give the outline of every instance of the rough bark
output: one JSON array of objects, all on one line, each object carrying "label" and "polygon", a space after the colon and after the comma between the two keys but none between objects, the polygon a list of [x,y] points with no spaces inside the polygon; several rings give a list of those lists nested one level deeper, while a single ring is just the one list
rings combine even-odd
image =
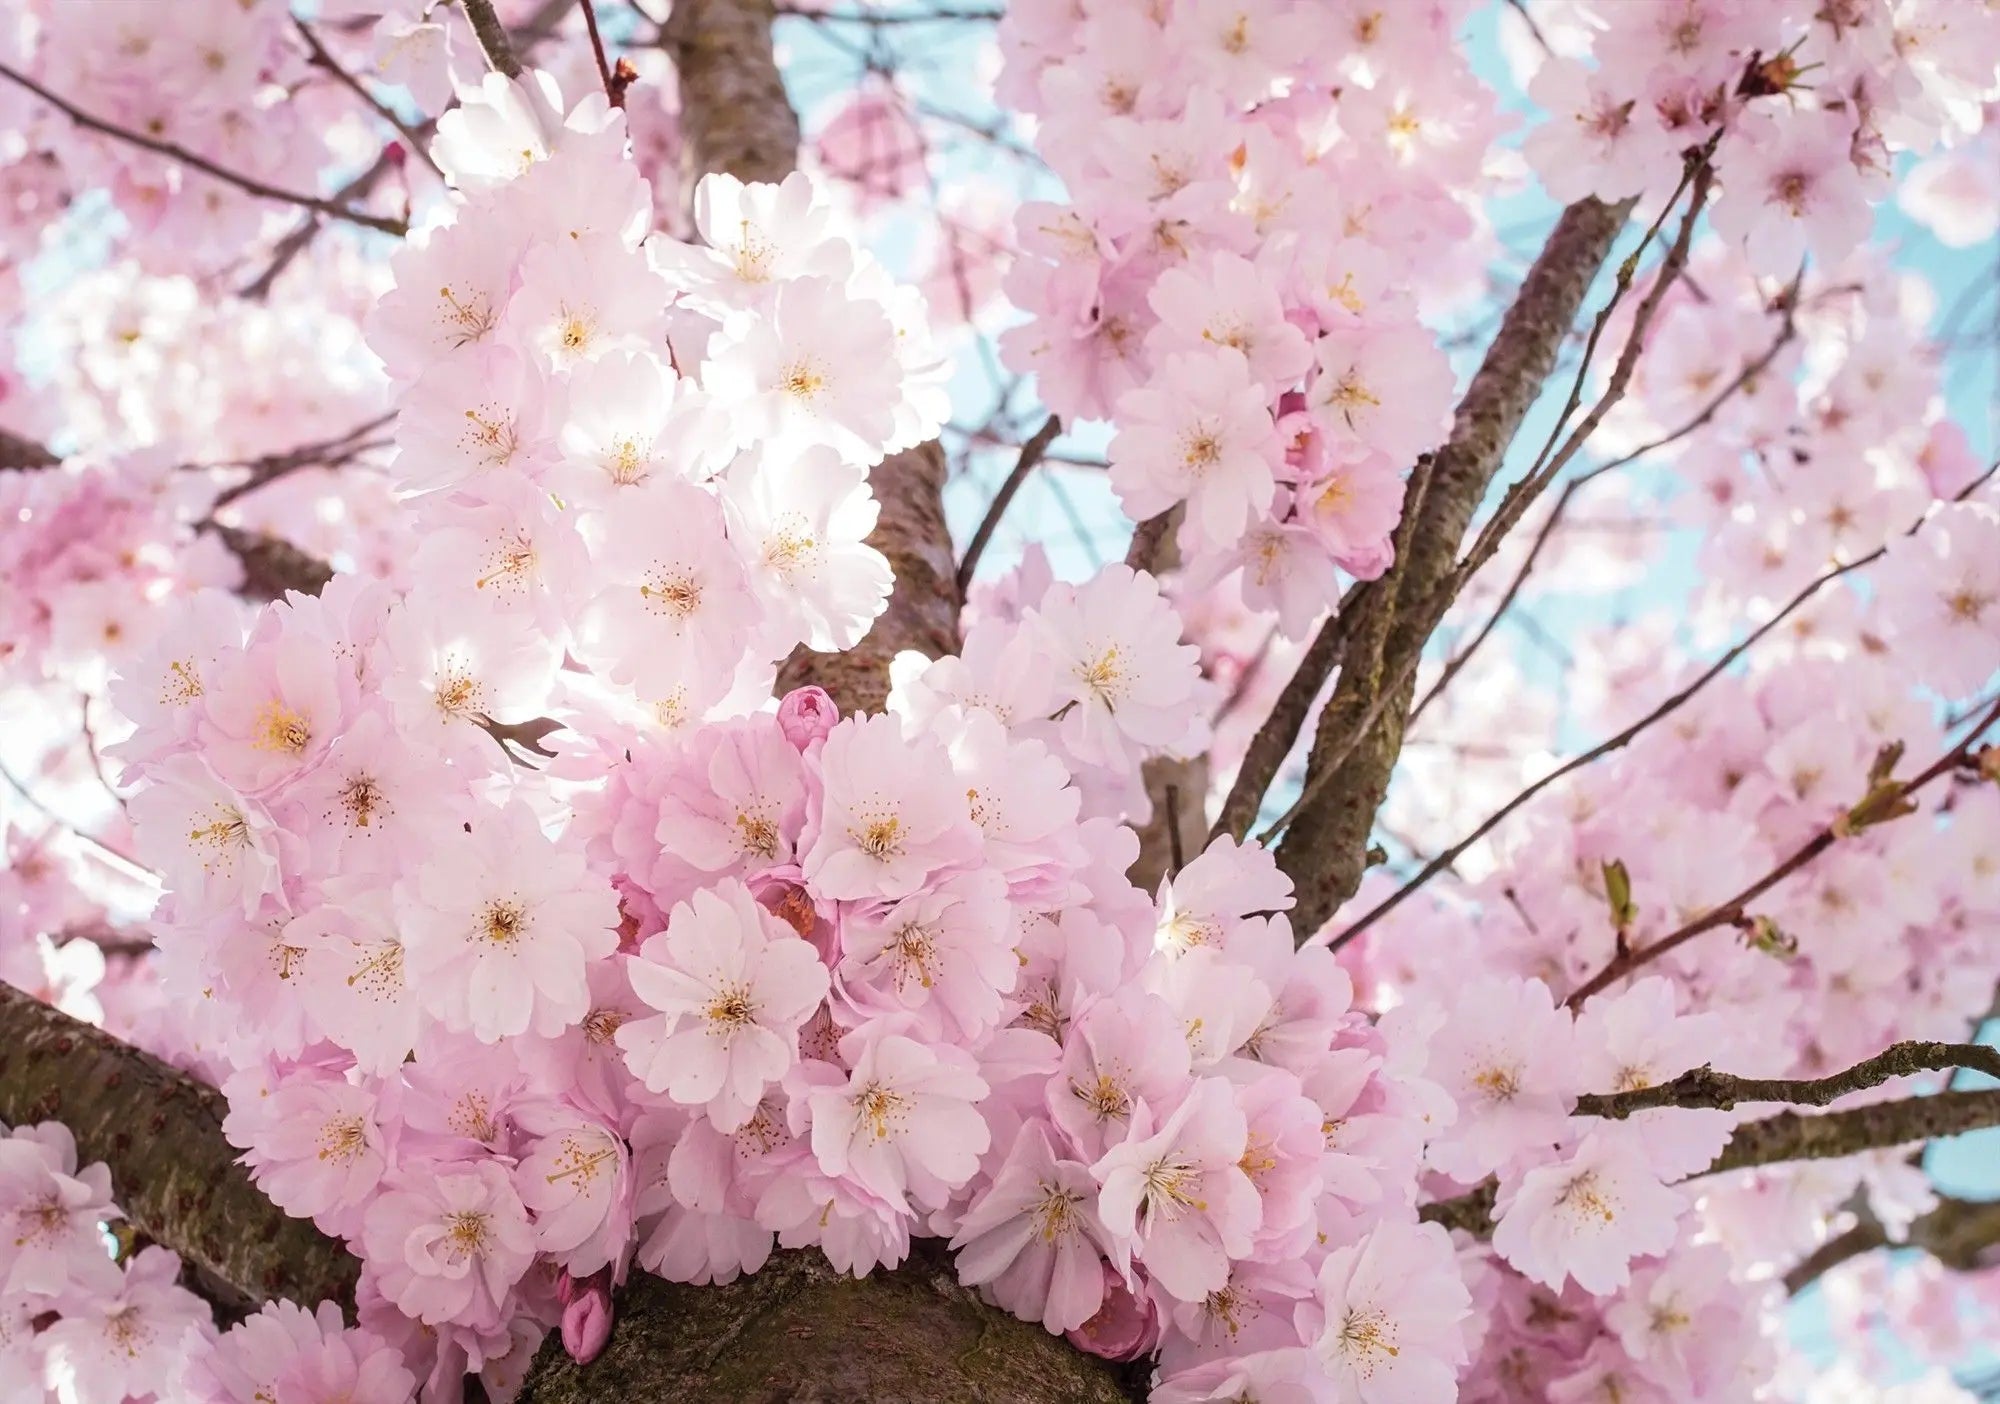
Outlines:
[{"label": "rough bark", "polygon": [[953,1404],[1119,1404],[1132,1397],[1118,1367],[1078,1352],[1057,1336],[983,1304],[961,1287],[934,1241],[921,1244],[909,1264],[859,1280],[835,1272],[817,1251],[780,1253],[757,1273],[726,1286],[689,1286],[640,1275],[624,1292],[618,1325],[604,1354],[586,1368],[548,1351],[521,1396],[521,1404],[725,1400],[748,1404],[895,1404],[899,1401],[949,1401]]},{"label": "rough bark", "polygon": [[813,683],[824,688],[845,712],[881,711],[888,693],[888,663],[900,651],[913,649],[933,658],[958,651],[958,618],[961,602],[955,579],[955,563],[940,496],[947,466],[941,446],[932,441],[889,458],[869,471],[870,486],[881,505],[880,521],[868,541],[888,559],[896,582],[886,608],[857,646],[841,654],[819,654],[800,648],[781,669],[780,684],[784,689]]},{"label": "rough bark", "polygon": [[59,1119],[75,1135],[80,1163],[105,1162],[112,1172],[114,1193],[133,1227],[240,1295],[252,1307],[281,1296],[311,1307],[322,1299],[350,1302],[359,1265],[340,1243],[319,1233],[309,1220],[290,1218],[256,1189],[220,1130],[226,1106],[222,1095],[155,1058],[8,985],[0,984],[0,1120],[14,1126]]},{"label": "rough bark", "polygon": [[199,528],[214,533],[238,559],[243,569],[243,580],[236,592],[251,601],[266,602],[282,599],[288,590],[316,596],[335,574],[327,563],[272,534],[206,521]]},{"label": "rough bark", "polygon": [[1892,1078],[1967,1067],[2000,1079],[2000,1049],[1979,1045],[1916,1040],[1899,1043],[1870,1058],[1834,1074],[1814,1079],[1753,1079],[1718,1073],[1707,1065],[1693,1069],[1668,1082],[1620,1093],[1579,1097],[1575,1114],[1623,1119],[1641,1111],[1663,1107],[1731,1109],[1740,1104],[1765,1102],[1826,1106],[1852,1093],[1878,1086]]},{"label": "rough bark", "polygon": [[[1156,893],[1162,880],[1176,872],[1179,866],[1197,856],[1209,840],[1205,804],[1212,776],[1207,754],[1188,757],[1159,756],[1143,762],[1141,776],[1152,809],[1146,824],[1135,826],[1141,852],[1127,870],[1127,878],[1145,893]],[[1180,556],[1176,536],[1185,511],[1178,506],[1138,524],[1124,560],[1131,569],[1161,575],[1180,566]]]},{"label": "rough bark", "polygon": [[676,0],[661,35],[680,79],[684,178],[690,187],[704,174],[723,171],[747,182],[779,182],[794,170],[801,132],[775,61],[771,33],[775,9],[769,0]]},{"label": "rough bark", "polygon": [[1443,610],[1438,588],[1452,570],[1466,531],[1530,406],[1553,370],[1560,346],[1629,214],[1630,202],[1610,206],[1592,199],[1566,208],[1529,273],[1460,405],[1449,440],[1413,478],[1408,524],[1395,564],[1359,604],[1334,692],[1321,713],[1308,766],[1309,784],[1326,775],[1317,797],[1295,816],[1277,849],[1278,864],[1294,881],[1298,900],[1293,919],[1300,939],[1310,935],[1358,888],[1365,867],[1370,830],[1395,765],[1414,691],[1414,672],[1399,667],[1408,650],[1421,648]]}]

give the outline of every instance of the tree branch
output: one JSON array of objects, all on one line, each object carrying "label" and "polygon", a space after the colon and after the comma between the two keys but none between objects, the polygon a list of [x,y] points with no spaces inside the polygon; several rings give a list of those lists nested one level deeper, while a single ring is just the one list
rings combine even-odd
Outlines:
[{"label": "tree branch", "polygon": [[1062,433],[1060,417],[1050,415],[1032,437],[1022,445],[1017,461],[987,507],[986,511],[974,532],[958,565],[955,578],[961,598],[969,585],[977,564],[1013,497],[1033,470],[1042,462],[1052,444]]},{"label": "tree branch", "polygon": [[1667,1107],[1731,1110],[1740,1103],[1781,1102],[1823,1107],[1850,1094],[1877,1086],[1891,1079],[1925,1072],[1969,1068],[2000,1080],[2000,1049],[1978,1044],[1956,1044],[1933,1041],[1905,1041],[1842,1071],[1815,1079],[1752,1079],[1717,1073],[1706,1065],[1687,1071],[1671,1081],[1625,1092],[1580,1097],[1574,1114],[1620,1120],[1641,1111]]},{"label": "tree branch", "polygon": [[969,1404],[1119,1404],[1145,1396],[1120,1367],[1076,1350],[1059,1337],[989,1306],[958,1284],[941,1242],[919,1239],[903,1267],[857,1279],[835,1272],[817,1250],[778,1252],[760,1271],[726,1285],[690,1286],[638,1273],[621,1295],[617,1328],[602,1356],[580,1368],[559,1349],[543,1348],[519,1404],[593,1404],[606,1400],[933,1400]]},{"label": "tree branch", "polygon": [[1701,1176],[1796,1160],[1836,1158],[1955,1135],[2000,1124],[2000,1088],[1939,1093],[1815,1115],[1786,1112],[1739,1126],[1724,1150]]},{"label": "tree branch", "polygon": [[1696,937],[1719,926],[1746,924],[1749,904],[1796,871],[1802,869],[1856,828],[1896,817],[1903,802],[1937,778],[1958,768],[1984,731],[2000,718],[2000,701],[1996,703],[1979,724],[1911,781],[1881,783],[1763,876],[1712,910],[1642,948],[1621,950],[1604,968],[1569,995],[1564,1007],[1574,1010],[1598,993]]},{"label": "tree branch", "polygon": [[290,204],[330,217],[401,237],[408,232],[404,221],[355,209],[341,203],[280,188],[219,165],[184,148],[113,124],[86,112],[4,63],[0,63],[0,75],[39,97],[80,126],[168,158],[256,196]]},{"label": "tree branch", "polygon": [[[1625,729],[1541,776],[1514,796],[1467,835],[1435,857],[1410,880],[1335,936],[1329,946],[1337,951],[1382,918],[1439,873],[1449,868],[1472,846],[1530,800],[1561,779],[1626,746],[1696,696],[1743,655],[1831,583],[1884,557],[1887,544],[1830,570],[1812,580],[1770,618],[1732,646],[1689,683]],[[1964,500],[2000,468],[1997,463],[1959,493],[1954,500]],[[1922,528],[1922,518],[1904,534],[1912,534]]]},{"label": "tree branch", "polygon": [[505,27],[494,10],[490,0],[463,0],[463,7],[477,42],[492,69],[510,79],[518,79],[523,71]]},{"label": "tree branch", "polygon": [[701,175],[724,171],[746,181],[780,182],[794,169],[801,133],[775,62],[771,34],[774,12],[770,0],[676,0],[661,35],[675,64],[681,87],[680,125],[684,146],[684,179],[690,191]]},{"label": "tree branch", "polygon": [[156,1059],[9,986],[0,983],[0,1119],[14,1126],[59,1119],[74,1133],[82,1162],[104,1161],[111,1170],[116,1198],[136,1228],[235,1290],[252,1307],[280,1296],[310,1307],[323,1299],[349,1303],[360,1265],[339,1242],[321,1235],[308,1220],[288,1217],[257,1190],[220,1130],[226,1104],[221,1094]]},{"label": "tree branch", "polygon": [[282,599],[288,590],[316,596],[334,575],[331,565],[270,533],[226,525],[209,519],[197,524],[197,531],[215,534],[240,561],[245,576],[237,592],[250,600],[266,602]]},{"label": "tree branch", "polygon": [[378,117],[390,126],[401,136],[411,152],[442,178],[443,173],[429,153],[422,136],[401,119],[393,109],[373,94],[358,78],[339,63],[325,46],[312,26],[294,15],[295,28],[307,46],[312,63],[328,72],[338,81],[359,97]]},{"label": "tree branch", "polygon": [[[1333,695],[1322,711],[1308,766],[1308,782],[1321,790],[1296,817],[1277,849],[1278,863],[1294,882],[1298,903],[1294,917],[1300,937],[1311,935],[1360,884],[1370,829],[1400,748],[1411,688],[1407,681],[1385,697],[1385,652],[1400,601],[1426,602],[1452,569],[1460,541],[1531,404],[1555,365],[1558,349],[1629,213],[1630,201],[1611,206],[1589,199],[1566,208],[1528,275],[1457,411],[1451,437],[1431,460],[1406,515],[1416,519],[1395,563],[1362,604]],[[1366,746],[1354,744],[1372,711],[1381,723],[1369,727]]]},{"label": "tree branch", "polygon": [[1359,604],[1373,582],[1360,582],[1352,586],[1320,628],[1247,747],[1209,839],[1228,833],[1240,842],[1253,824],[1270,786],[1296,742],[1315,700],[1341,660]]}]

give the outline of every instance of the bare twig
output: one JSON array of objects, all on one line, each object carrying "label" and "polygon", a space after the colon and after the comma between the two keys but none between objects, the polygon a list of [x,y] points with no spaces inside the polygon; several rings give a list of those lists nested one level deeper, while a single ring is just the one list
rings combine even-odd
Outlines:
[{"label": "bare twig", "polygon": [[962,596],[970,582],[977,564],[1014,495],[1041,461],[1062,430],[1060,419],[1051,414],[1032,437],[1022,446],[1015,465],[994,496],[971,538],[956,571],[957,585]]},{"label": "bare twig", "polygon": [[[1596,994],[1703,933],[1725,925],[1740,925],[1748,921],[1748,905],[1787,877],[1815,860],[1848,832],[1854,821],[1854,809],[1844,812],[1760,878],[1707,913],[1646,946],[1621,952],[1567,998],[1566,1007],[1576,1009]],[[2000,718],[2000,703],[1995,703],[1982,722],[1911,781],[1895,783],[1868,796],[1866,802],[1876,805],[1904,801],[1939,777],[1959,767],[1985,730]]]},{"label": "bare twig", "polygon": [[403,120],[390,106],[379,99],[354,75],[338,62],[325,47],[312,26],[294,16],[295,29],[307,45],[313,64],[326,70],[354,93],[402,137],[409,150],[442,178],[443,173],[429,153],[423,137]]},{"label": "bare twig", "polygon": [[1351,587],[1332,615],[1324,621],[1247,748],[1210,836],[1211,841],[1225,832],[1240,841],[1254,821],[1264,797],[1301,732],[1315,700],[1340,662],[1358,603],[1372,582],[1361,582]]},{"label": "bare twig", "polygon": [[407,234],[407,224],[402,220],[376,215],[330,200],[277,187],[253,177],[227,169],[180,146],[136,132],[91,115],[4,63],[0,63],[0,74],[61,111],[79,126],[126,142],[178,162],[253,195],[298,206],[321,215],[398,236]]},{"label": "bare twig", "polygon": [[[1693,680],[1627,728],[1568,761],[1527,786],[1462,839],[1441,853],[1405,884],[1333,938],[1330,945],[1336,951],[1385,916],[1532,798],[1563,778],[1630,744],[1641,734],[1688,702],[1753,646],[1814,597],[1823,587],[1880,559],[1888,550],[1887,545],[1828,571],[1807,584],[1771,618],[1740,640]],[[1998,463],[1957,495],[1961,501],[1992,475]],[[1921,520],[1910,528],[1911,533],[1921,529]]]}]

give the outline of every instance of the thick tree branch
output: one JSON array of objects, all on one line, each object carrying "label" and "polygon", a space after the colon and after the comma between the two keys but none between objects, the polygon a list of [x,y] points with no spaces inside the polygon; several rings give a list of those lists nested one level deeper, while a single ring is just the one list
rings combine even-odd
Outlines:
[{"label": "thick tree branch", "polygon": [[1830,1239],[1787,1272],[1783,1278],[1788,1291],[1794,1294],[1840,1264],[1878,1249],[1899,1246],[1922,1250],[1951,1270],[1965,1272],[1984,1270],[2000,1263],[2000,1202],[1968,1200],[1944,1197],[1934,1209],[1915,1220],[1900,1240],[1893,1239],[1875,1216],[1863,1210],[1854,1226]]},{"label": "thick tree branch", "polygon": [[226,1106],[221,1094],[138,1049],[0,983],[0,1119],[13,1126],[58,1119],[74,1133],[81,1162],[104,1161],[111,1170],[116,1198],[135,1228],[235,1290],[251,1307],[281,1296],[311,1307],[322,1299],[350,1302],[359,1264],[338,1241],[322,1236],[308,1220],[288,1217],[257,1190],[220,1129]]},{"label": "thick tree branch", "polygon": [[661,35],[675,64],[681,86],[680,125],[684,146],[684,179],[690,188],[704,174],[723,171],[745,181],[781,182],[795,167],[801,132],[775,61],[771,36],[774,13],[770,0],[676,0]]},{"label": "thick tree branch", "polygon": [[621,1296],[619,1322],[603,1355],[586,1368],[545,1347],[519,1404],[593,1404],[605,1400],[825,1401],[829,1404],[862,1404],[866,1401],[950,1401],[955,1404],[1114,1404],[1141,1397],[1115,1365],[1077,1351],[1057,1336],[985,1305],[958,1283],[940,1243],[920,1239],[904,1267],[857,1279],[835,1272],[818,1251],[782,1251],[756,1273],[724,1286],[688,1286],[639,1274]]},{"label": "thick tree branch", "polygon": [[1322,711],[1307,772],[1322,792],[1295,817],[1277,850],[1279,864],[1294,880],[1298,903],[1294,917],[1300,937],[1310,936],[1358,886],[1365,866],[1368,835],[1400,749],[1413,678],[1397,684],[1384,673],[1391,630],[1411,631],[1398,617],[1399,601],[1427,602],[1454,567],[1459,544],[1523,419],[1555,364],[1557,352],[1629,213],[1630,202],[1610,205],[1587,199],[1565,210],[1529,273],[1460,406],[1450,438],[1429,463],[1410,505],[1413,529],[1395,563],[1360,608],[1335,691]]},{"label": "thick tree branch", "polygon": [[1955,1135],[2000,1124],[2000,1088],[1946,1092],[1815,1115],[1786,1112],[1739,1126],[1724,1150],[1702,1175],[1799,1160],[1836,1158]]},{"label": "thick tree branch", "polygon": [[522,68],[506,29],[493,8],[491,0],[462,0],[465,14],[474,32],[475,38],[492,69],[510,79],[521,76]]}]

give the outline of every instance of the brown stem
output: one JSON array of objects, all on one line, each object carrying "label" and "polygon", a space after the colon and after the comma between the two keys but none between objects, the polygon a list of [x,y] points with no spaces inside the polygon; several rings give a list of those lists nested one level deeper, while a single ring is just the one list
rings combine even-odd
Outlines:
[{"label": "brown stem", "polygon": [[624,86],[616,76],[610,63],[600,34],[593,0],[581,0],[588,36],[602,85],[611,106],[618,109],[624,107]]},{"label": "brown stem", "polygon": [[1051,414],[1036,432],[1021,448],[1016,463],[992,499],[968,544],[956,570],[956,585],[962,597],[969,584],[977,564],[1011,501],[1027,478],[1044,459],[1050,447],[1063,430],[1059,417]]},{"label": "brown stem", "polygon": [[358,78],[339,63],[325,46],[312,26],[294,16],[294,26],[307,46],[313,64],[326,70],[364,102],[378,117],[389,125],[402,137],[410,151],[442,178],[443,173],[430,154],[421,137],[387,104],[374,95]]},{"label": "brown stem", "polygon": [[133,1226],[230,1287],[252,1306],[281,1296],[311,1307],[323,1299],[350,1302],[359,1264],[338,1241],[322,1236],[308,1220],[288,1217],[257,1190],[220,1130],[226,1106],[222,1095],[155,1058],[6,985],[0,983],[0,1120],[14,1126],[59,1119],[75,1136],[81,1163],[104,1161],[112,1172],[115,1197]]}]

